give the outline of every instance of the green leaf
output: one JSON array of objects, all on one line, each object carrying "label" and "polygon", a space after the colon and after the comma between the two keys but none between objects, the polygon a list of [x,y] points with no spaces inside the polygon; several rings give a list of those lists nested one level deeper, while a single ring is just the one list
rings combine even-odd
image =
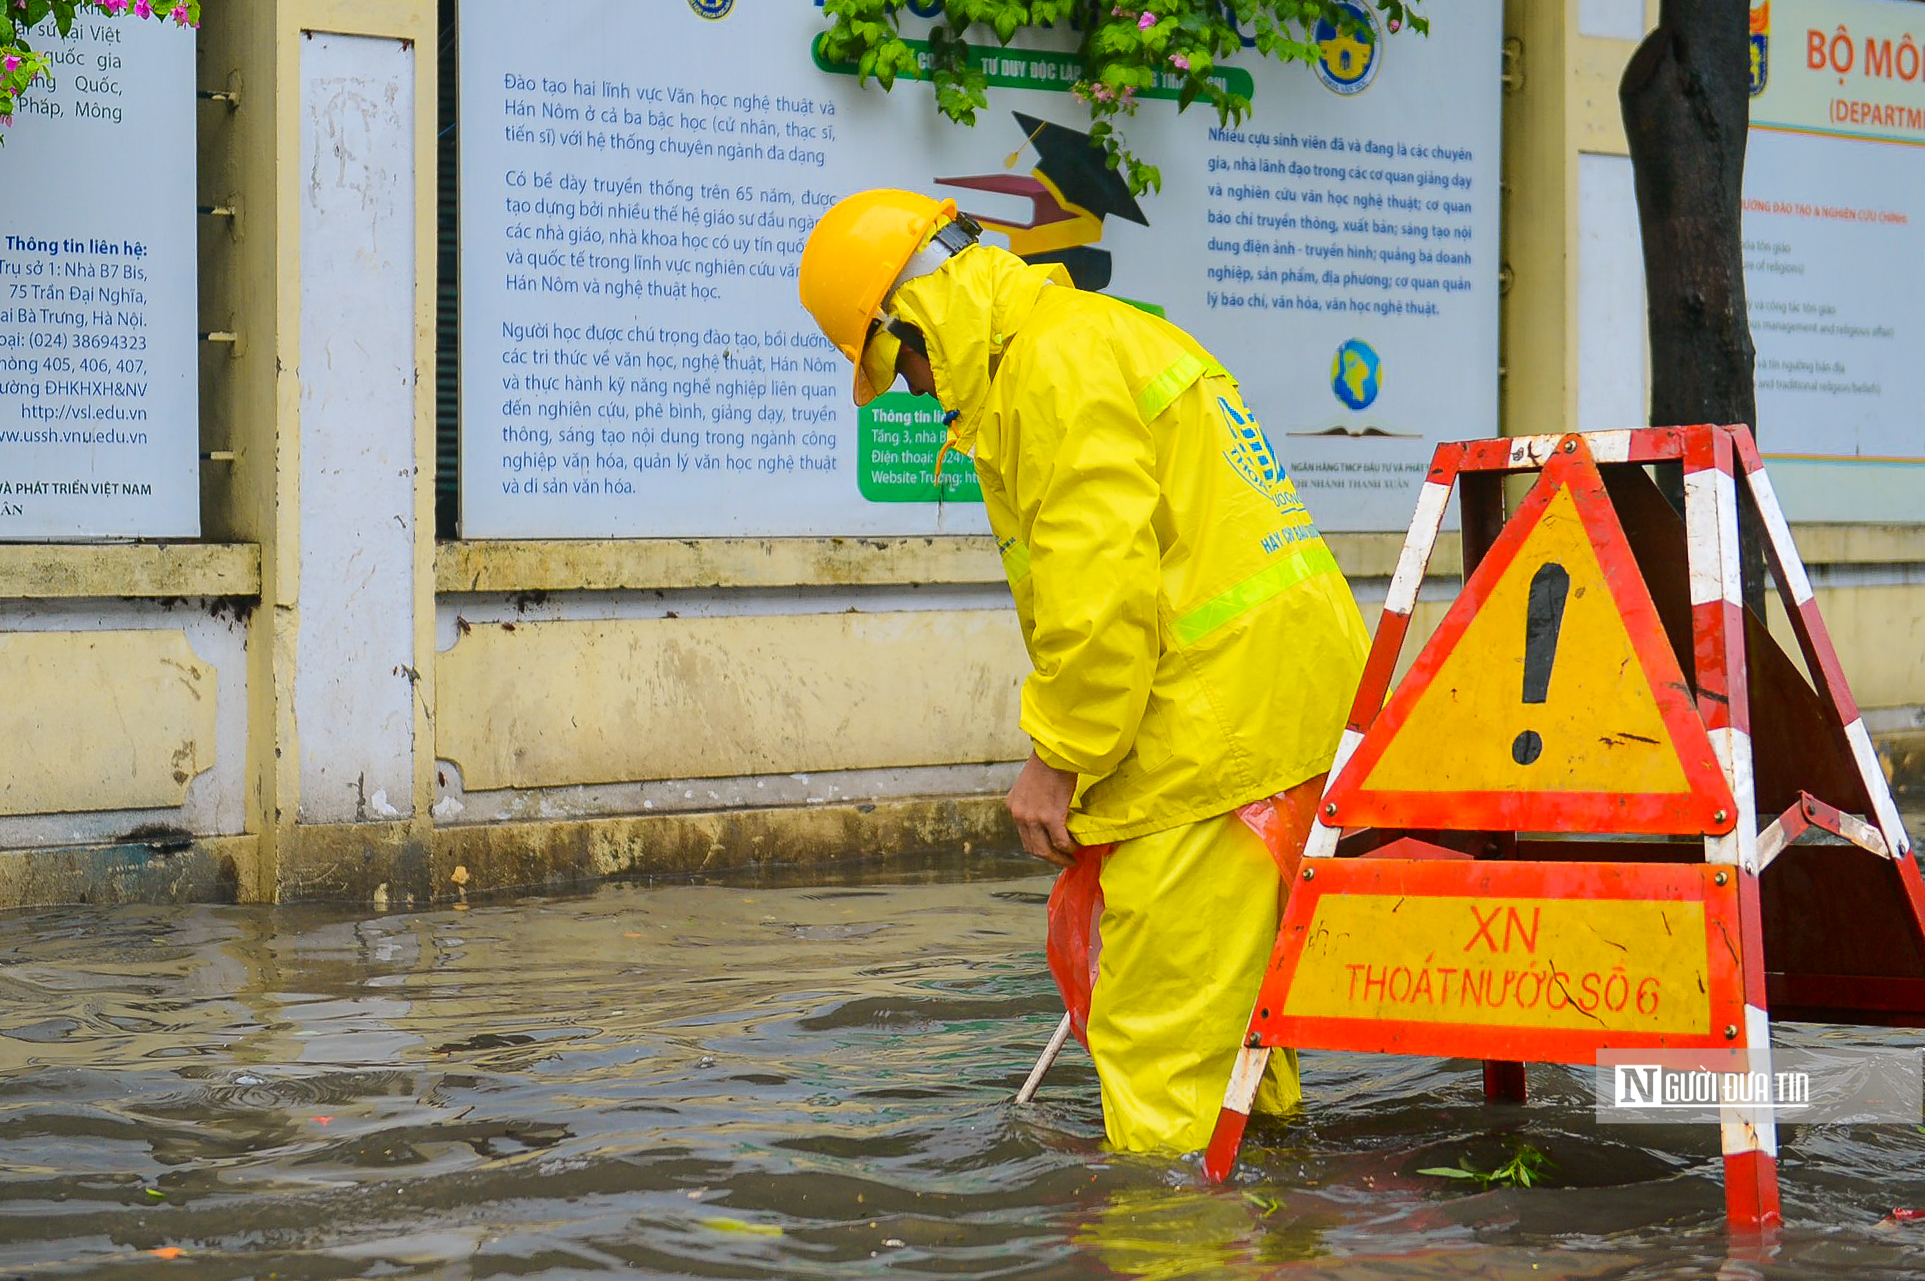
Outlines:
[{"label": "green leaf", "polygon": [[751,1235],[775,1237],[783,1236],[784,1232],[781,1227],[769,1224],[759,1224],[726,1217],[710,1217],[702,1220],[703,1225],[713,1230]]},{"label": "green leaf", "polygon": [[[1252,30],[1258,55],[1284,62],[1315,62],[1322,53],[1309,37],[1320,19],[1354,32],[1358,24],[1336,0],[1141,0],[1120,13],[1114,0],[944,0],[928,43],[935,106],[947,118],[971,125],[988,105],[987,77],[969,62],[964,36],[975,22],[989,26],[1005,46],[1027,32],[1065,23],[1081,33],[1082,76],[1075,88],[1090,116],[1090,139],[1102,148],[1107,166],[1124,174],[1132,193],[1161,190],[1161,170],[1136,156],[1109,122],[1136,113],[1139,95],[1171,70],[1170,51],[1180,49],[1191,65],[1176,94],[1179,112],[1202,100],[1210,102],[1221,122],[1241,124],[1251,111],[1250,100],[1209,78],[1219,61],[1243,53],[1242,30]],[[890,89],[899,76],[917,76],[917,57],[899,35],[900,11],[909,0],[822,0],[827,29],[818,43],[824,61],[855,65],[859,83]],[[70,14],[77,0],[24,0],[24,7],[8,8],[9,0],[0,0],[0,41],[21,14],[26,28],[63,4]],[[1428,32],[1428,22],[1411,7],[1418,0],[1364,0],[1402,30]],[[1541,1178],[1541,1166],[1527,1162],[1521,1149],[1505,1178],[1526,1186]],[[156,0],[158,12],[184,3],[198,20],[201,0]],[[1138,26],[1139,14],[1147,8],[1154,20],[1146,31]],[[1473,1171],[1449,1177],[1497,1178]]]},{"label": "green leaf", "polygon": [[1472,1170],[1454,1167],[1433,1167],[1416,1170],[1417,1174],[1424,1175],[1483,1181],[1488,1177]]}]

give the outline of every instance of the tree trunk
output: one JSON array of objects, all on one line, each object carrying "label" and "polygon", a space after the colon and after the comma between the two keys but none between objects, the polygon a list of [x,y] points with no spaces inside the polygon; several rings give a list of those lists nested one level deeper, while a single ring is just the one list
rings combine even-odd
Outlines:
[{"label": "tree trunk", "polygon": [[[1633,54],[1620,83],[1619,96],[1633,167],[1645,262],[1651,361],[1651,425],[1748,424],[1757,432],[1753,346],[1748,323],[1742,261],[1742,182],[1749,109],[1749,32],[1747,0],[1661,0],[1659,24]],[[1756,516],[1740,510],[1746,603],[1763,614],[1763,554]]]}]

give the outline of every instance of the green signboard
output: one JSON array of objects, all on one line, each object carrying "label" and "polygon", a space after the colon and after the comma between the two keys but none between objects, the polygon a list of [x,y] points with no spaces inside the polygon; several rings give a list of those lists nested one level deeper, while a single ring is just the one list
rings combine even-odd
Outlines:
[{"label": "green signboard", "polygon": [[980,502],[981,491],[972,460],[961,451],[951,451],[944,463],[940,483],[935,476],[936,459],[947,434],[943,412],[936,400],[904,393],[884,394],[859,411],[858,460],[857,475],[860,494],[869,501],[895,503]]}]

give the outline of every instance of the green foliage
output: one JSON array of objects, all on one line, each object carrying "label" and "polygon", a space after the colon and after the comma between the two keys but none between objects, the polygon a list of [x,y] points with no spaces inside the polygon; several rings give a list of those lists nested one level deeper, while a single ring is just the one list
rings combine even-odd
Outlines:
[{"label": "green foliage", "polygon": [[[1005,46],[1024,31],[1062,27],[1079,34],[1083,76],[1071,90],[1090,110],[1092,139],[1106,150],[1111,166],[1123,169],[1134,194],[1161,187],[1160,170],[1134,155],[1121,124],[1136,112],[1138,95],[1156,84],[1159,75],[1179,78],[1178,109],[1205,101],[1224,124],[1240,124],[1252,108],[1249,99],[1210,77],[1219,62],[1242,52],[1244,33],[1253,36],[1257,53],[1286,62],[1314,63],[1322,52],[1310,38],[1320,19],[1347,31],[1357,26],[1336,0],[943,0],[942,18],[930,32],[928,54],[938,110],[952,120],[973,125],[987,102],[987,77],[969,64],[970,39],[976,29]],[[826,0],[824,11],[829,24],[819,48],[826,61],[854,66],[860,79],[890,89],[899,75],[916,72],[918,54],[900,34],[900,13],[909,0]],[[1420,0],[1360,0],[1382,13],[1389,31],[1428,32],[1428,20],[1415,9]]]},{"label": "green foliage", "polygon": [[1461,1158],[1459,1167],[1434,1167],[1417,1170],[1418,1174],[1475,1181],[1482,1191],[1494,1185],[1528,1188],[1542,1181],[1547,1173],[1557,1167],[1555,1161],[1546,1154],[1523,1142],[1514,1143],[1512,1158],[1490,1171],[1481,1171],[1470,1165],[1468,1157]]},{"label": "green foliage", "polygon": [[48,60],[28,39],[37,27],[44,36],[50,24],[54,35],[66,37],[79,16],[115,17],[124,14],[160,20],[170,18],[181,26],[199,26],[202,0],[0,0],[0,125],[10,124],[21,93],[51,69]]},{"label": "green foliage", "polygon": [[1262,1217],[1269,1218],[1284,1208],[1284,1201],[1278,1197],[1252,1191],[1243,1191],[1243,1199],[1261,1212]]}]

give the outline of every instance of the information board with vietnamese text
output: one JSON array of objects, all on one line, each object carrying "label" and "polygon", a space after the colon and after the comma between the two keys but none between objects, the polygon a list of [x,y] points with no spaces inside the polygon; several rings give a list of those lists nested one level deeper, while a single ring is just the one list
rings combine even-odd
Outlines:
[{"label": "information board with vietnamese text", "polygon": [[[989,242],[1066,265],[1077,282],[1160,313],[1195,334],[1236,376],[1319,524],[1335,529],[1402,529],[1435,441],[1496,433],[1500,14],[1494,5],[1438,14],[1428,37],[1387,31],[1376,12],[1356,5],[1357,28],[1324,31],[1321,64],[1281,66],[1250,53],[1218,73],[1255,103],[1251,118],[1226,128],[1205,108],[1178,114],[1174,75],[1147,93],[1126,127],[1132,146],[1163,169],[1162,191],[1134,196],[1091,155],[1072,39],[1050,47],[979,47],[991,102],[973,129],[937,117],[931,85],[904,78],[887,94],[812,56],[825,19],[814,0],[667,0],[647,6],[556,6],[531,28],[511,0],[461,0],[462,533],[469,537],[820,535],[979,531],[986,527],[966,459],[933,476],[942,431],[936,406],[898,391],[860,412],[850,402],[850,371],[796,300],[797,262],[810,227],[835,199],[887,185],[953,198],[987,225]],[[904,34],[921,39],[930,24],[904,11]]]},{"label": "information board with vietnamese text", "polygon": [[0,539],[191,537],[199,533],[194,33],[174,25],[82,15],[66,39],[42,35],[53,70],[21,97],[0,151]]}]

